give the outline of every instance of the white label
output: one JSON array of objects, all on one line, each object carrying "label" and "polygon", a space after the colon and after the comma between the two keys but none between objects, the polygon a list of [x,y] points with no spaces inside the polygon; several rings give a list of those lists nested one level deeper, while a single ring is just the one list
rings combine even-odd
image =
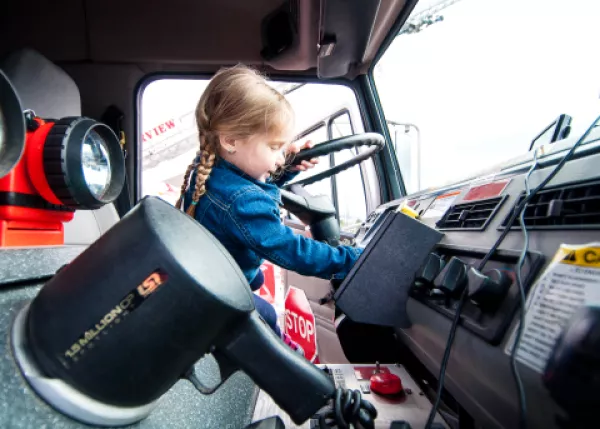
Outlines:
[{"label": "white label", "polygon": [[[557,339],[565,325],[581,306],[594,306],[600,304],[600,265],[596,256],[600,254],[600,248],[597,243],[584,246],[574,246],[562,245],[549,266],[533,287],[533,291],[528,300],[524,327],[516,360],[542,374]],[[505,349],[505,353],[511,354],[518,326],[513,331]]]},{"label": "white label", "polygon": [[423,218],[442,217],[451,206],[456,199],[459,195],[461,191],[443,195],[437,197],[431,205],[421,217]]}]

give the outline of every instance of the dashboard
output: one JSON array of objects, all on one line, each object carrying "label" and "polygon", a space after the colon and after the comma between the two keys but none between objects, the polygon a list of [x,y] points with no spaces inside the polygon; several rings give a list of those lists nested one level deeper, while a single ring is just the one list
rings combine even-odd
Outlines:
[{"label": "dashboard", "polygon": [[[412,277],[414,281],[407,290],[406,313],[409,323],[405,326],[395,326],[397,338],[437,377],[451,326],[462,294],[465,289],[468,297],[461,312],[462,321],[457,330],[445,377],[445,388],[483,428],[518,428],[519,403],[516,385],[510,367],[510,356],[519,316],[520,293],[516,277],[519,258],[524,250],[525,237],[517,219],[509,231],[505,231],[509,219],[525,194],[525,179],[531,163],[523,163],[455,186],[427,191],[382,205],[372,212],[361,226],[355,237],[357,246],[367,249],[378,246],[378,232],[403,205],[418,213],[420,223],[444,235],[427,253],[423,262]],[[528,202],[524,216],[528,234],[528,244],[521,273],[524,290],[528,297],[523,337],[516,359],[525,392],[529,428],[555,428],[561,411],[543,382],[543,371],[561,326],[580,305],[594,305],[588,297],[567,305],[571,284],[566,280],[549,286],[562,294],[553,297],[543,291],[545,279],[557,265],[552,262],[568,249],[591,248],[600,241],[600,154],[590,146],[564,165],[552,180]],[[528,180],[531,188],[538,186],[556,166],[560,157],[555,155],[553,160],[540,161]],[[389,264],[402,265],[400,259],[413,257],[404,244],[397,242]],[[374,304],[380,307],[400,305],[401,300],[383,298],[361,304],[366,307]],[[504,233],[505,238],[480,271],[471,269],[480,266],[498,239]],[[377,284],[377,290],[393,295],[401,285]],[[591,270],[599,269],[597,258],[590,258],[583,268]],[[578,269],[573,252],[573,269]],[[391,236],[387,230],[382,236]]]}]

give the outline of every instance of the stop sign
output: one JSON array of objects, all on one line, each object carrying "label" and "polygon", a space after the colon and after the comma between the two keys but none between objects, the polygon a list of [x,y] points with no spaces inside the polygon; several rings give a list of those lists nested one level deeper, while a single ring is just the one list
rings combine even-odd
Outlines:
[{"label": "stop sign", "polygon": [[317,346],[316,339],[315,318],[310,306],[309,302],[304,291],[293,286],[290,286],[285,299],[285,332],[304,349],[306,359],[313,362],[317,359]]}]

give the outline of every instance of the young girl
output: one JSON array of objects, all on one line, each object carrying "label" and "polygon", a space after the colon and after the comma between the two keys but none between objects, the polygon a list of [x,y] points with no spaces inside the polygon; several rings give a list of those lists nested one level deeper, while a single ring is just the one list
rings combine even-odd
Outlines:
[{"label": "young girl", "polygon": [[[279,187],[301,171],[313,167],[317,160],[305,161],[297,167],[289,169],[277,179],[271,178],[283,172],[286,156],[297,152],[301,149],[290,144],[293,137],[294,115],[290,103],[257,72],[244,66],[236,66],[218,72],[212,79],[200,99],[196,109],[196,116],[200,139],[200,146],[195,160],[186,170],[177,208],[181,208],[182,202],[185,210],[212,233],[231,254],[241,268],[253,291],[261,287],[264,280],[259,266],[266,259],[283,268],[305,275],[327,279],[344,277],[360,255],[360,250],[347,246],[333,247],[295,233],[281,222],[279,207],[281,203]],[[277,326],[276,314],[272,306],[254,294],[256,309],[279,336],[294,349],[301,351]],[[308,142],[302,148],[311,146]]]}]

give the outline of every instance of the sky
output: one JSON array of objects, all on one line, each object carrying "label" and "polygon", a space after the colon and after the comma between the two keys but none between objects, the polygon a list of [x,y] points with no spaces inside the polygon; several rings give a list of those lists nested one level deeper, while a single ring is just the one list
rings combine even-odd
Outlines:
[{"label": "sky", "polygon": [[597,20],[600,15],[600,2],[589,0],[560,1],[556,0],[463,0],[442,11],[444,20],[416,34],[405,34],[395,40],[376,70],[376,83],[387,119],[417,124],[421,131],[421,175],[423,187],[434,186],[452,179],[459,179],[484,167],[526,152],[532,139],[562,112],[573,116],[573,136],[580,135],[600,112],[600,61],[596,58],[600,31]]}]

